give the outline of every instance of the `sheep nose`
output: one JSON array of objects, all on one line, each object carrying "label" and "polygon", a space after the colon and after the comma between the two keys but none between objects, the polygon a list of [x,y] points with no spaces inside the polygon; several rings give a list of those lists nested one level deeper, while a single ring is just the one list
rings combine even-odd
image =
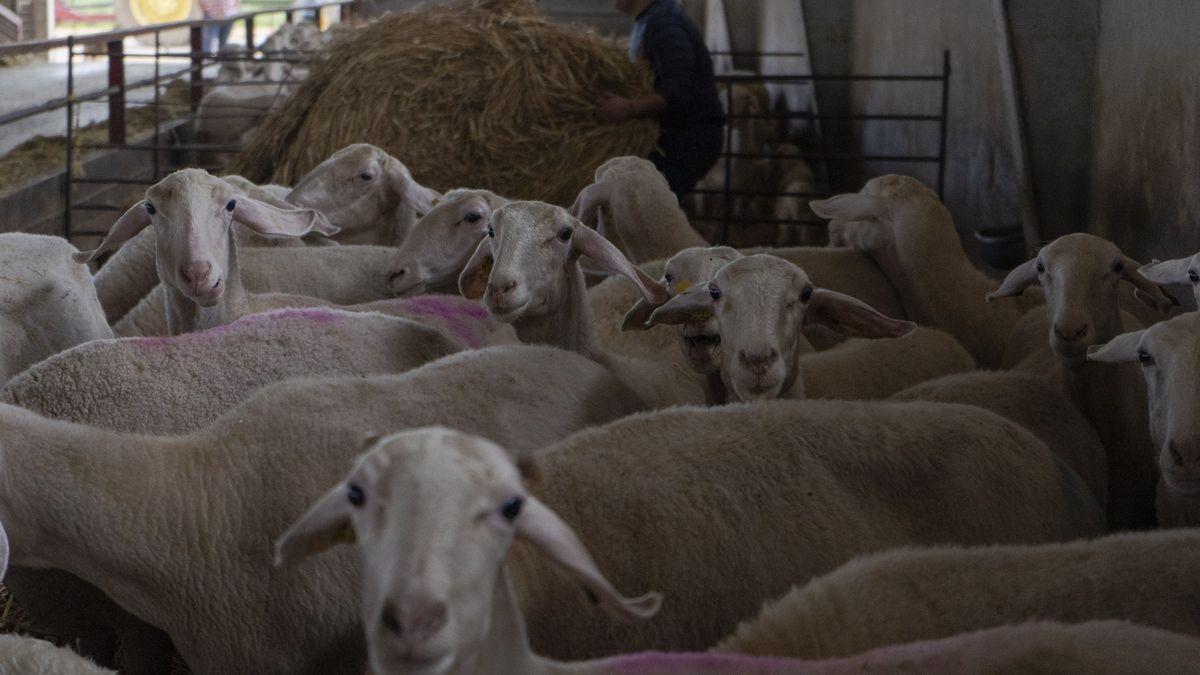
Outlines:
[{"label": "sheep nose", "polygon": [[1055,324],[1054,329],[1055,334],[1064,341],[1070,343],[1078,341],[1087,335],[1089,329],[1086,323],[1074,328],[1074,326],[1066,327],[1059,324]]},{"label": "sheep nose", "polygon": [[445,602],[428,597],[418,597],[405,600],[406,611],[401,611],[395,602],[391,600],[385,601],[380,617],[381,624],[388,631],[398,636],[402,636],[417,642],[429,639],[437,633],[447,622],[447,606]]},{"label": "sheep nose", "polygon": [[744,350],[739,350],[738,355],[739,361],[748,368],[760,375],[765,374],[768,369],[772,366],[778,357],[778,351],[772,348],[764,352],[751,353]]},{"label": "sheep nose", "polygon": [[199,292],[209,291],[212,285],[209,282],[212,272],[212,264],[208,262],[198,262],[187,264],[181,268],[180,274],[185,283],[194,291]]},{"label": "sheep nose", "polygon": [[503,280],[496,283],[489,283],[488,286],[489,290],[494,294],[499,295],[504,295],[512,291],[518,285],[516,281],[503,281]]},{"label": "sheep nose", "polygon": [[381,624],[390,632],[397,635],[402,635],[402,629],[397,610],[395,604],[390,600],[386,600],[382,609],[380,619]]}]

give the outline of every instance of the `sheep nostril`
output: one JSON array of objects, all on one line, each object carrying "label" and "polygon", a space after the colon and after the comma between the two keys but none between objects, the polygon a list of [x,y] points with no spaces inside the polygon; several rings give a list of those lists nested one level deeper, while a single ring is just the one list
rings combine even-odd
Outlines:
[{"label": "sheep nostril", "polygon": [[1181,453],[1178,452],[1173,443],[1169,447],[1169,451],[1174,465],[1177,467],[1184,466],[1185,461]]},{"label": "sheep nostril", "polygon": [[381,623],[388,631],[398,635],[402,634],[402,630],[395,604],[389,600],[383,606],[380,619]]}]

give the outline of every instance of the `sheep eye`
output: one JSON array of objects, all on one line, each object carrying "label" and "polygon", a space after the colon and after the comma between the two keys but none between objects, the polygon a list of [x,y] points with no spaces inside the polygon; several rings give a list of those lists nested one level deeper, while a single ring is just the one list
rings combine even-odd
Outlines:
[{"label": "sheep eye", "polygon": [[1143,364],[1149,364],[1153,363],[1153,359],[1151,355],[1145,350],[1139,349],[1137,352],[1137,357],[1139,362]]},{"label": "sheep eye", "polygon": [[672,283],[674,280],[673,275],[669,274],[664,274],[663,280],[667,283]]},{"label": "sheep eye", "polygon": [[517,496],[506,501],[502,506],[500,511],[505,520],[511,523],[517,518],[524,504],[524,498]]},{"label": "sheep eye", "polygon": [[1036,264],[1036,269],[1039,274],[1045,273],[1045,268],[1044,264],[1040,261],[1039,260]]},{"label": "sheep eye", "polygon": [[807,287],[800,293],[800,300],[806,303],[810,301],[812,297],[813,293],[813,287]]},{"label": "sheep eye", "polygon": [[350,483],[347,487],[347,497],[349,501],[353,506],[358,507],[364,503],[365,499],[365,495],[361,487],[356,484]]},{"label": "sheep eye", "polygon": [[236,199],[231,199],[225,206],[225,210],[228,212],[233,212],[236,207]]},{"label": "sheep eye", "polygon": [[1195,271],[1189,271],[1187,276],[1192,283],[1196,283],[1200,282],[1200,275]]},{"label": "sheep eye", "polygon": [[1119,275],[1124,273],[1125,268],[1124,263],[1120,261],[1116,261],[1112,266],[1112,270],[1114,273]]},{"label": "sheep eye", "polygon": [[721,290],[716,286],[710,284],[709,289],[710,295],[713,300],[719,300],[722,294]]},{"label": "sheep eye", "polygon": [[156,208],[153,204],[149,202],[145,202],[144,207],[148,214],[152,215],[156,214]]},{"label": "sheep eye", "polygon": [[359,175],[359,178],[363,180],[364,181],[369,181],[373,179],[373,175],[369,173],[364,172]]},{"label": "sheep eye", "polygon": [[490,223],[487,227],[486,232],[486,236],[489,237],[493,237],[494,239],[495,234],[494,229]]},{"label": "sheep eye", "polygon": [[482,217],[479,213],[473,212],[469,212],[463,219],[468,223],[475,223],[479,221]]},{"label": "sheep eye", "polygon": [[565,227],[559,231],[557,235],[558,239],[564,242],[566,242],[570,240],[573,234],[572,228]]}]

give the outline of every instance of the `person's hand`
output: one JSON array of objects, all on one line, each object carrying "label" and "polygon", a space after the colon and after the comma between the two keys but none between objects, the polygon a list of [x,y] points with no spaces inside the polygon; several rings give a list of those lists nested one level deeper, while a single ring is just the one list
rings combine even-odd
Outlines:
[{"label": "person's hand", "polygon": [[608,92],[599,97],[596,112],[599,121],[605,124],[615,125],[624,123],[635,118],[636,114],[633,103],[630,99]]}]

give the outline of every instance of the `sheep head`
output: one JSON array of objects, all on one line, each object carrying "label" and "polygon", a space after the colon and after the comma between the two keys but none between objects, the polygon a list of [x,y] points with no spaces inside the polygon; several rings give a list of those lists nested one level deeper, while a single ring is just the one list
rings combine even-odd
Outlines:
[{"label": "sheep head", "polygon": [[716,319],[720,337],[720,359],[722,379],[733,396],[742,401],[776,398],[792,388],[798,376],[797,359],[806,343],[802,342],[801,329],[805,324],[820,324],[850,337],[882,338],[903,336],[916,327],[910,322],[888,318],[857,299],[828,290],[816,288],[804,271],[786,260],[764,254],[738,258],[722,266],[710,281],[690,287],[653,312],[648,323],[687,324]]},{"label": "sheep head", "polygon": [[1006,278],[999,289],[987,296],[988,300],[1021,294],[1024,288],[1035,283],[1040,284],[1045,292],[1050,326],[1048,339],[1054,352],[1068,366],[1082,366],[1089,347],[1112,337],[1121,331],[1118,295],[1119,283],[1130,283],[1140,292],[1138,297],[1163,312],[1175,304],[1173,299],[1139,273],[1137,263],[1123,254],[1115,244],[1090,234],[1076,233],[1058,238],[1040,250],[1035,257],[1014,269]]},{"label": "sheep head", "polygon": [[339,230],[314,209],[282,209],[247,196],[228,183],[199,169],[185,169],[171,174],[147,190],[145,198],[128,209],[109,230],[97,249],[74,255],[75,262],[88,263],[105,253],[114,251],[145,228],[154,224],[157,244],[156,267],[161,281],[197,304],[207,307],[215,306],[223,295],[231,268],[231,251],[234,245],[232,225],[235,221],[262,235],[300,237],[313,231],[330,236]]},{"label": "sheep head", "polygon": [[327,493],[276,542],[276,565],[289,564],[352,534],[363,560],[362,617],[374,672],[443,672],[495,668],[498,664],[477,664],[474,659],[486,645],[493,657],[497,650],[527,649],[527,645],[511,644],[514,635],[523,635],[511,623],[521,620],[502,568],[513,540],[520,537],[567,572],[612,615],[627,622],[653,617],[662,601],[658,593],[627,600],[604,577],[574,531],[551,510],[527,492],[518,468],[501,447],[482,438],[444,428],[427,428],[397,433],[379,440],[360,458],[345,480]]},{"label": "sheep head", "polygon": [[811,210],[822,218],[830,219],[829,232],[831,246],[855,248],[880,260],[890,255],[898,255],[916,260],[921,257],[927,257],[930,251],[962,251],[952,218],[935,193],[913,177],[890,174],[870,179],[859,192],[839,195],[823,200],[814,200],[809,203]]},{"label": "sheep head", "polygon": [[416,183],[406,165],[377,146],[361,143],[351,145],[336,152],[305,175],[290,192],[286,200],[292,204],[320,209],[332,223],[342,229],[341,239],[347,242],[375,241],[378,232],[391,230],[398,215],[397,211],[404,203],[419,213],[427,213],[440,193]]},{"label": "sheep head", "polygon": [[1163,487],[1171,494],[1188,497],[1200,496],[1200,390],[1196,385],[1200,370],[1200,313],[1189,313],[1161,322],[1147,329],[1119,335],[1104,345],[1089,347],[1086,360],[1107,363],[1140,363],[1147,386],[1151,437],[1159,451],[1158,462],[1163,479]]},{"label": "sheep head", "polygon": [[1137,270],[1146,278],[1156,284],[1186,284],[1191,286],[1197,305],[1200,306],[1200,253],[1186,258],[1164,261],[1156,261]]},{"label": "sheep head", "polygon": [[389,287],[396,296],[404,296],[430,292],[456,286],[458,277],[483,237],[493,212],[508,202],[490,191],[460,189],[448,192],[415,224],[399,249],[389,272]]}]

